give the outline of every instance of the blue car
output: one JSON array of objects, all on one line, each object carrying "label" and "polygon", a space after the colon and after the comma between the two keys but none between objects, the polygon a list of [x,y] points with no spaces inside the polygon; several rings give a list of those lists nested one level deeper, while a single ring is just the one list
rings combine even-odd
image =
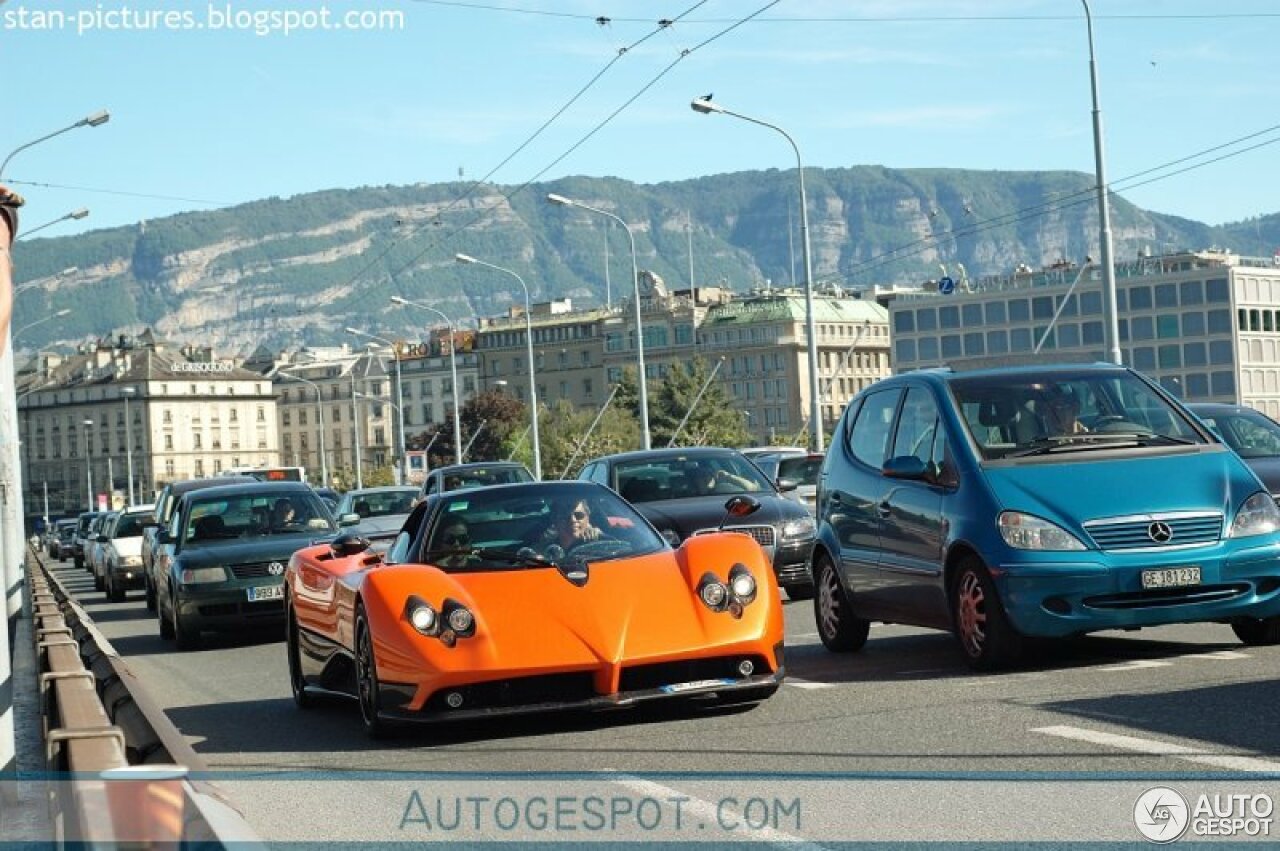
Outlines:
[{"label": "blue car", "polygon": [[1280,509],[1254,473],[1205,426],[1150,380],[1122,366],[1093,365],[911,372],[877,382],[850,402],[836,427],[819,481],[817,512],[819,527],[810,565],[816,586],[815,612],[820,639],[832,651],[860,649],[874,620],[953,630],[969,665],[982,671],[1016,662],[1027,637],[1066,637],[1100,630],[1207,621],[1229,623],[1244,644],[1280,644]]}]

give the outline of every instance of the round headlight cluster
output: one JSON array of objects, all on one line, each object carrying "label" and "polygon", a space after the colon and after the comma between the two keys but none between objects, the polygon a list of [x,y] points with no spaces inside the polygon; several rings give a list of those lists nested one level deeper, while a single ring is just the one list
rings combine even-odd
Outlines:
[{"label": "round headlight cluster", "polygon": [[463,607],[459,607],[452,610],[448,617],[448,622],[449,626],[455,633],[464,634],[470,631],[474,626],[474,617],[470,611]]},{"label": "round headlight cluster", "polygon": [[435,610],[428,605],[424,604],[420,604],[410,611],[409,618],[411,625],[417,630],[425,634],[430,634],[433,630],[437,623],[437,616]]},{"label": "round headlight cluster", "polygon": [[716,580],[703,584],[700,590],[700,596],[704,604],[714,610],[719,610],[724,606],[728,597],[728,590],[725,585]]},{"label": "round headlight cluster", "polygon": [[739,597],[749,597],[754,595],[756,588],[756,584],[754,578],[750,573],[744,572],[738,574],[731,579],[731,587],[735,595]]}]

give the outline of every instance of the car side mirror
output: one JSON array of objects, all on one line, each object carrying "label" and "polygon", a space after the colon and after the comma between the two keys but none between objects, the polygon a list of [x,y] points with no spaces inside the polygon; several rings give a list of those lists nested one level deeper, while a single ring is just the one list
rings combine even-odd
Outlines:
[{"label": "car side mirror", "polygon": [[798,488],[799,484],[797,480],[789,478],[779,478],[776,483],[777,487],[780,492],[787,492],[792,491]]},{"label": "car side mirror", "polygon": [[347,513],[340,516],[338,522],[340,527],[346,527],[358,525],[361,521],[361,516],[357,513]]},{"label": "car side mirror", "polygon": [[887,460],[882,467],[882,474],[887,478],[907,480],[925,481],[929,480],[929,467],[928,463],[915,456],[898,456]]},{"label": "car side mirror", "polygon": [[660,533],[662,538],[673,548],[678,549],[681,544],[680,535],[672,529],[666,529]]},{"label": "car side mirror", "polygon": [[370,539],[351,533],[339,536],[329,545],[335,557],[347,557],[361,553],[370,548]]}]

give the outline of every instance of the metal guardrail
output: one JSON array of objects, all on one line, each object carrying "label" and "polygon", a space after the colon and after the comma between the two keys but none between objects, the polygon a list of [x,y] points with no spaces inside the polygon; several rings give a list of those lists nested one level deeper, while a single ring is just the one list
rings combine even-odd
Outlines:
[{"label": "metal guardrail", "polygon": [[262,843],[260,839],[214,785],[207,781],[187,779],[190,772],[207,771],[207,766],[149,696],[81,606],[36,555],[37,570],[28,572],[46,766],[50,779],[49,807],[56,841],[97,845],[125,843],[196,842],[213,847]]}]

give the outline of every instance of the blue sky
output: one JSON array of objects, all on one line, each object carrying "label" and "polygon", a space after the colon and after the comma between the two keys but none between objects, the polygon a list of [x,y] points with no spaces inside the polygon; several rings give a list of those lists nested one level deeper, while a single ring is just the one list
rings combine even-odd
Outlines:
[{"label": "blue sky", "polygon": [[[198,209],[334,187],[447,181],[485,176],[626,46],[657,30],[657,18],[677,18],[699,0],[487,0],[487,4],[555,14],[499,11],[425,0],[356,0],[326,4],[334,16],[352,10],[404,12],[402,31],[256,33],[240,30],[35,31],[6,28],[4,16],[39,10],[187,10],[203,22],[207,7],[253,12],[321,7],[284,0],[233,3],[0,0],[0,50],[7,66],[0,154],[105,106],[111,123],[66,134],[14,157],[5,178],[73,188],[17,185],[31,200],[24,224],[32,227],[84,206],[91,217],[50,227],[40,235],[60,235]],[[768,0],[706,0],[688,16],[628,51],[566,113],[491,179],[514,185],[534,176],[675,61],[675,66],[618,116],[545,175],[611,175],[646,183],[740,170],[790,166],[794,157],[781,136],[724,116],[699,116],[687,107],[692,97],[712,92],[722,105],[782,125],[797,139],[808,165],[1093,170],[1086,30],[1078,0],[783,0],[754,20],[696,47]],[[1280,211],[1276,180],[1280,143],[1147,185],[1125,190],[1126,176],[1278,125],[1280,4],[1269,0],[1093,0],[1109,177],[1125,197],[1143,207],[1213,223]],[[1250,141],[1280,140],[1280,128]]]}]

